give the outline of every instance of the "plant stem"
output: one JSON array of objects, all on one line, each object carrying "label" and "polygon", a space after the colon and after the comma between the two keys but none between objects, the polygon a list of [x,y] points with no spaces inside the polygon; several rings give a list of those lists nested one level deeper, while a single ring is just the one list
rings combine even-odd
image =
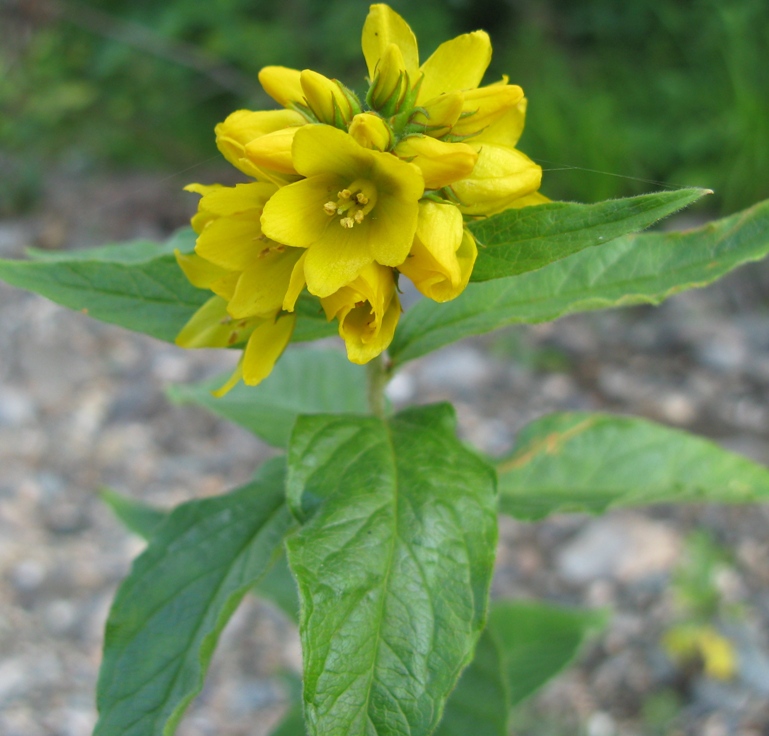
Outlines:
[{"label": "plant stem", "polygon": [[384,392],[389,379],[389,373],[386,367],[383,356],[379,355],[367,364],[368,401],[370,410],[372,414],[380,418],[384,418],[385,414],[385,397]]}]

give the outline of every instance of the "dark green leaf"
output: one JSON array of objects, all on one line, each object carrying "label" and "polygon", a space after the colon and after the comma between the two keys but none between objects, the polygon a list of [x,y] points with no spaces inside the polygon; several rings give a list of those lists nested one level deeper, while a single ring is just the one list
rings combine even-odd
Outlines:
[{"label": "dark green leaf", "polygon": [[437,726],[445,700],[470,656],[484,623],[496,536],[494,476],[486,465],[455,438],[452,407],[442,405],[409,410],[387,423],[373,417],[315,416],[298,418],[289,449],[288,505],[305,523],[287,541],[289,563],[298,582],[301,603],[300,626],[304,659],[304,700],[309,733],[325,736],[427,735]]},{"label": "dark green leaf", "polygon": [[588,636],[604,627],[608,619],[604,612],[584,611],[561,608],[533,602],[511,602],[499,601],[492,605],[489,621],[489,626],[500,651],[512,706],[516,705],[532,694],[573,660]]},{"label": "dark green leaf", "polygon": [[[127,529],[146,540],[150,539],[157,531],[161,523],[170,516],[170,512],[123,496],[109,489],[104,489],[100,495]],[[299,600],[295,582],[288,566],[285,554],[281,554],[256,585],[254,591],[258,596],[269,600],[279,607],[293,622],[298,623]]]},{"label": "dark green leaf", "polygon": [[480,246],[478,257],[471,276],[471,281],[483,281],[516,275],[535,270],[592,246],[603,245],[614,238],[644,229],[660,219],[680,210],[710,192],[704,189],[691,188],[672,191],[667,191],[591,204],[557,202],[519,209],[510,209],[500,214],[474,223],[470,227]]},{"label": "dark green leaf", "polygon": [[97,704],[100,715],[94,736],[166,736],[172,734],[188,703],[200,690],[219,635],[240,600],[280,554],[283,538],[293,523],[284,501],[284,462],[279,458],[265,465],[255,482],[224,496],[190,502],[175,509],[152,538],[146,551],[135,562],[131,572],[119,589],[107,623],[104,654],[97,691]]},{"label": "dark green leaf", "polygon": [[227,378],[221,377],[198,384],[172,386],[168,394],[176,403],[192,403],[200,405],[244,427],[271,445],[279,447],[286,447],[294,422],[299,414],[342,412],[363,414],[367,412],[365,369],[361,366],[350,363],[342,352],[334,350],[318,350],[301,349],[289,351],[282,357],[278,368],[257,387],[248,387],[240,383],[222,398],[211,396],[211,390],[222,385]]},{"label": "dark green leaf", "polygon": [[765,257],[769,251],[769,200],[742,212],[697,229],[676,233],[651,233],[618,238],[599,248],[589,248],[531,273],[470,285],[458,298],[442,305],[424,298],[403,316],[389,351],[396,363],[402,363],[468,336],[485,333],[510,324],[548,321],[569,313],[644,303],[657,304],[676,292],[709,284],[738,266]]},{"label": "dark green leaf", "polygon": [[636,418],[584,413],[552,414],[534,422],[521,432],[512,455],[498,465],[501,510],[522,519],[539,519],[553,513],[574,511],[599,513],[611,506],[633,506],[664,502],[702,502],[741,503],[769,500],[769,469],[723,449],[705,439]]},{"label": "dark green leaf", "polygon": [[488,626],[479,639],[474,658],[470,665],[464,670],[456,687],[447,701],[442,719],[434,736],[507,736],[510,704],[502,657],[498,644]]}]

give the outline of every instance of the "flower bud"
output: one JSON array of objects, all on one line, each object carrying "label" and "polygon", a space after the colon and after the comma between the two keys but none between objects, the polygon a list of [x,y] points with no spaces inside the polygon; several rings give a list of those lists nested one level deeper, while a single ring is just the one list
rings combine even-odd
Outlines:
[{"label": "flower bud", "polygon": [[474,168],[478,155],[472,147],[466,144],[444,142],[428,136],[414,135],[403,139],[393,150],[398,157],[409,161],[419,167],[423,175],[426,189],[439,189],[470,175]]},{"label": "flower bud", "polygon": [[408,76],[405,70],[405,64],[401,50],[395,43],[390,43],[386,47],[382,56],[378,61],[367,97],[369,106],[387,116],[391,116],[396,112],[408,86]]},{"label": "flower bud", "polygon": [[349,134],[363,147],[380,151],[388,151],[393,143],[392,131],[384,120],[379,116],[372,113],[360,113],[355,115],[349,127]]},{"label": "flower bud", "polygon": [[303,104],[304,96],[300,80],[300,72],[294,69],[278,66],[268,66],[261,69],[258,75],[259,81],[266,93],[284,107],[290,107],[292,103]]},{"label": "flower bud", "polygon": [[466,215],[490,215],[498,213],[511,206],[515,200],[535,192],[539,188],[541,180],[541,168],[519,151],[510,147],[485,144],[479,147],[478,159],[471,175],[453,184],[452,189],[460,203],[460,210]]},{"label": "flower bud", "polygon": [[478,134],[500,118],[523,99],[523,89],[516,85],[496,84],[462,92],[463,104],[462,113],[458,121],[452,127],[451,134],[455,136],[470,136]]},{"label": "flower bud", "polygon": [[307,104],[312,112],[320,122],[342,128],[346,128],[357,111],[353,108],[354,99],[350,100],[352,93],[344,89],[340,83],[311,70],[303,70],[300,76],[301,87]]},{"label": "flower bud", "polygon": [[440,95],[425,103],[419,111],[412,117],[412,123],[423,126],[425,134],[438,138],[446,134],[459,119],[464,105],[462,94],[459,91]]}]

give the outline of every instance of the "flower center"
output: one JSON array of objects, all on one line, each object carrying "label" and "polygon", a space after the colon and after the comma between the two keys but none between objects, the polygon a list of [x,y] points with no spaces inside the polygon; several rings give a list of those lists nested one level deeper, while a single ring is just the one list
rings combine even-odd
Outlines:
[{"label": "flower center", "polygon": [[374,208],[377,198],[376,187],[368,180],[359,179],[354,181],[345,188],[338,192],[338,200],[324,203],[323,210],[331,217],[339,217],[339,222],[341,226],[348,229],[362,223],[367,214]]}]

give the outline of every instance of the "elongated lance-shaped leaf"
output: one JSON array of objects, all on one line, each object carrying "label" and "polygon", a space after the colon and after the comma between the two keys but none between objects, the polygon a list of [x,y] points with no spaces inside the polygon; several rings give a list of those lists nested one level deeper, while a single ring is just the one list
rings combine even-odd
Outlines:
[{"label": "elongated lance-shaped leaf", "polygon": [[467,336],[485,333],[510,324],[548,321],[569,313],[644,303],[657,304],[676,292],[709,284],[740,265],[763,258],[769,253],[769,200],[737,214],[711,223],[701,228],[675,233],[649,233],[618,238],[598,248],[589,248],[531,273],[470,285],[458,298],[443,305],[423,299],[403,316],[389,351],[396,364],[400,364]]},{"label": "elongated lance-shaped leaf", "polygon": [[198,384],[175,385],[169,389],[169,396],[174,402],[198,404],[244,427],[271,445],[278,447],[286,447],[294,422],[299,414],[326,413],[367,413],[365,368],[350,362],[342,352],[334,350],[317,350],[299,349],[289,351],[281,358],[280,369],[275,371],[257,387],[248,387],[242,384],[235,387],[224,397],[215,398],[210,391],[224,384],[226,377],[221,377]]},{"label": "elongated lance-shaped leaf", "polygon": [[[159,245],[146,241],[136,241],[87,250],[52,254],[36,251],[32,252],[33,260],[0,260],[0,279],[14,286],[37,293],[61,305],[86,314],[94,318],[171,342],[199,307],[211,297],[211,292],[192,286],[176,263],[175,257],[167,252],[175,246],[188,251],[193,243],[186,231],[180,231],[167,244]],[[304,293],[296,305],[298,319],[292,340],[307,341],[335,334],[335,326],[327,322],[317,300]]]},{"label": "elongated lance-shaped leaf", "polygon": [[510,705],[509,689],[505,675],[503,659],[499,644],[488,625],[478,641],[473,660],[463,672],[456,687],[452,692],[446,704],[443,717],[433,736],[508,736],[508,724]]},{"label": "elongated lance-shaped leaf", "polygon": [[496,538],[495,479],[488,466],[456,440],[453,411],[447,404],[409,410],[386,422],[377,418],[327,416],[299,417],[289,447],[288,505],[303,524],[287,541],[288,560],[300,589],[300,629],[304,662],[304,698],[308,732],[313,736],[348,736],[404,734],[426,736],[437,726],[445,700],[470,657],[485,620]]},{"label": "elongated lance-shaped leaf", "polygon": [[585,413],[551,414],[532,423],[521,432],[512,454],[498,464],[501,510],[521,519],[539,519],[556,512],[602,512],[611,506],[636,506],[655,503],[707,502],[730,503],[769,501],[769,469],[724,449],[703,438],[637,418]]},{"label": "elongated lance-shaped leaf", "polygon": [[588,637],[602,629],[608,621],[608,614],[604,611],[588,611],[558,607],[537,602],[498,601],[493,604],[489,619],[489,628],[500,654],[511,706],[516,706],[565,668],[577,655]]},{"label": "elongated lance-shaped leaf", "polygon": [[687,206],[711,191],[703,189],[689,188],[588,204],[557,202],[518,209],[511,209],[492,217],[473,223],[470,227],[480,246],[478,256],[471,277],[471,281],[483,281],[516,275],[535,270],[589,247],[604,244],[617,237],[638,231]]},{"label": "elongated lance-shaped leaf", "polygon": [[[148,541],[158,532],[160,525],[168,519],[171,512],[120,494],[110,489],[106,489],[101,492],[102,498],[125,528]],[[255,586],[254,591],[259,597],[269,600],[281,609],[292,622],[298,623],[299,605],[296,585],[287,563],[285,554],[281,553]]]},{"label": "elongated lance-shaped leaf", "polygon": [[97,690],[98,721],[94,736],[168,736],[173,733],[187,705],[200,690],[219,635],[240,600],[280,554],[284,537],[293,522],[285,503],[284,489],[285,465],[281,458],[268,463],[253,483],[225,496],[190,502],[175,509],[151,539],[147,550],[139,557],[117,593],[106,627],[104,654]]}]

